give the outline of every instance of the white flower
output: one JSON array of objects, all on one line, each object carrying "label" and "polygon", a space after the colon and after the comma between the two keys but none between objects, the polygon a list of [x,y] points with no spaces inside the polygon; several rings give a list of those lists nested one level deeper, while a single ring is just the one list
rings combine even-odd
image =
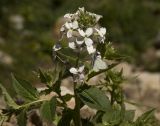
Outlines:
[{"label": "white flower", "polygon": [[95,14],[96,19],[97,23],[100,19],[101,18],[103,17],[100,15]]},{"label": "white flower", "polygon": [[53,46],[53,50],[56,51],[60,50],[61,49],[61,45],[60,44],[56,44]]},{"label": "white flower", "polygon": [[101,37],[103,37],[106,33],[106,28],[102,28],[104,27],[100,28],[99,31],[97,28],[96,30]]},{"label": "white flower", "polygon": [[74,42],[69,42],[69,47],[72,49],[76,49],[76,46]]},{"label": "white flower", "polygon": [[83,72],[84,68],[84,65],[78,68],[79,69],[72,67],[72,69],[71,67],[69,71],[73,74],[75,74],[75,75]]},{"label": "white flower", "polygon": [[92,39],[88,38],[93,34],[93,29],[91,28],[86,28],[88,29],[84,32],[83,30],[79,29],[78,28],[79,33],[83,38],[84,36],[84,40],[83,41],[85,42],[86,46],[91,46],[93,43]]},{"label": "white flower", "polygon": [[84,39],[81,41],[75,41],[78,43],[76,44],[85,42],[85,45],[86,43],[88,53],[90,54],[95,52],[95,50],[93,46],[93,40],[90,38],[89,38],[93,33],[93,29],[91,28],[87,28],[86,31],[84,31],[80,29],[78,29],[79,33]]},{"label": "white flower", "polygon": [[70,68],[69,72],[70,70],[70,73],[74,74],[78,74],[78,70],[76,68],[72,67],[73,68]]},{"label": "white flower", "polygon": [[61,32],[65,31],[65,29],[64,24],[60,29]]},{"label": "white flower", "polygon": [[84,12],[85,8],[84,10],[84,7],[79,8],[79,10],[83,12]]},{"label": "white flower", "polygon": [[96,49],[92,46],[87,46],[87,50],[89,54],[95,53]]},{"label": "white flower", "polygon": [[85,77],[83,73],[84,69],[84,65],[78,68],[73,68],[75,67],[70,68],[69,72],[70,70],[70,74],[71,73],[75,75],[78,75],[78,79],[81,81],[83,81]]},{"label": "white flower", "polygon": [[79,34],[83,37],[90,37],[93,33],[93,29],[91,28],[87,28],[85,32],[83,30],[79,29],[78,28]]},{"label": "white flower", "polygon": [[77,29],[78,27],[78,22],[76,21],[74,21],[70,23],[68,22],[65,23],[65,27],[69,30],[67,32],[67,36],[68,38],[72,37],[73,30]]},{"label": "white flower", "polygon": [[96,58],[94,62],[93,69],[95,72],[101,71],[99,70],[107,69],[108,67],[105,61],[103,61],[103,59],[101,57],[100,53],[98,51],[98,56],[97,54]]},{"label": "white flower", "polygon": [[69,14],[65,14],[64,17],[65,18],[71,19],[74,15],[75,14],[73,14],[67,13]]},{"label": "white flower", "polygon": [[106,28],[103,28],[103,27],[99,29],[95,29],[98,33],[101,38],[101,42],[105,43],[104,42],[105,40]]},{"label": "white flower", "polygon": [[84,40],[80,41],[76,39],[76,43],[79,45],[81,45],[85,42],[83,41]]}]

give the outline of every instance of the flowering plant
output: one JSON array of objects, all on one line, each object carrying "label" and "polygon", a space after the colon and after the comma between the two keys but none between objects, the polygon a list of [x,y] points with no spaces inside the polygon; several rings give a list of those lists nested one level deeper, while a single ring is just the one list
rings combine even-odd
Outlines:
[{"label": "flowering plant", "polygon": [[[123,90],[121,84],[125,80],[122,74],[122,70],[117,72],[113,69],[124,57],[118,53],[112,46],[110,42],[106,42],[106,28],[100,26],[98,22],[102,16],[87,11],[83,8],[79,8],[77,12],[73,14],[69,13],[64,16],[66,22],[62,26],[60,30],[61,38],[53,47],[53,57],[54,69],[46,71],[42,70],[38,70],[38,77],[40,78],[41,82],[45,84],[45,89],[38,90],[32,86],[29,82],[12,75],[13,86],[18,96],[19,97],[15,100],[9,95],[4,87],[0,85],[3,94],[7,104],[6,108],[0,112],[1,122],[9,120],[12,115],[16,116],[18,121],[17,122],[19,126],[24,126],[27,124],[27,120],[30,120],[34,125],[39,126],[45,123],[49,125],[53,124],[59,126],[147,126],[154,124],[150,121],[153,117],[153,109],[145,113],[134,121],[134,110],[126,110],[125,106]],[[62,81],[67,78],[71,78],[70,86],[73,87],[73,93],[68,93],[64,94],[62,90]],[[84,118],[81,113],[86,105],[93,113],[88,118]],[[92,78],[103,73],[103,78],[96,83],[93,83]],[[69,107],[68,103],[73,97],[75,104],[74,108]],[[33,115],[30,113],[36,110],[36,115]],[[109,60],[114,60],[111,64]],[[36,117],[36,122],[34,119]]]}]

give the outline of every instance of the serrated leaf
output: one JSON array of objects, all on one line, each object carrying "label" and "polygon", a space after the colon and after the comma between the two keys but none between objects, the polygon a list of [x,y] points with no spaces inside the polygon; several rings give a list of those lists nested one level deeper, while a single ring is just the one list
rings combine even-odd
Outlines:
[{"label": "serrated leaf", "polygon": [[0,87],[2,91],[2,93],[7,104],[9,106],[15,109],[18,109],[20,106],[16,104],[14,100],[12,98],[8,93],[4,87],[3,88],[2,84],[0,84]]},{"label": "serrated leaf", "polygon": [[56,109],[56,105],[57,101],[55,97],[54,97],[49,101],[42,102],[44,103],[41,105],[40,112],[42,118],[49,123],[52,123],[54,118]]},{"label": "serrated leaf", "polygon": [[112,110],[108,111],[103,115],[102,120],[103,124],[106,125],[111,124],[112,125],[116,125],[120,123],[121,119],[121,111],[119,110],[114,110],[110,109]]},{"label": "serrated leaf", "polygon": [[27,101],[34,101],[38,99],[38,93],[36,89],[37,88],[35,88],[28,82],[13,75],[12,76],[12,83],[15,90],[18,95],[19,95]]},{"label": "serrated leaf", "polygon": [[98,110],[107,111],[111,109],[111,105],[109,99],[105,94],[104,92],[95,87],[91,87],[91,88],[85,90],[80,93],[79,94],[80,99],[82,100],[84,104],[88,105],[90,107]]},{"label": "serrated leaf", "polygon": [[22,110],[20,114],[17,116],[17,119],[18,123],[17,121],[18,125],[19,126],[26,126],[27,124],[27,118],[26,111],[24,110]]},{"label": "serrated leaf", "polygon": [[[76,61],[77,57],[76,57],[75,53],[71,52],[73,51],[68,48],[63,48],[63,50],[59,50],[61,51],[57,52],[58,60],[62,62],[63,63],[70,62],[72,64],[76,63]],[[65,55],[68,54],[70,55]]]},{"label": "serrated leaf", "polygon": [[51,82],[52,78],[48,75],[41,71],[43,70],[39,69],[39,75],[42,83],[46,83],[46,84]]},{"label": "serrated leaf", "polygon": [[152,109],[148,111],[143,114],[139,117],[138,118],[136,121],[136,124],[138,124],[141,123],[139,124],[144,123],[145,124],[146,123],[151,119],[154,117],[154,113],[155,109]]},{"label": "serrated leaf", "polygon": [[114,63],[114,64],[109,65],[107,68],[99,71],[98,72],[92,71],[88,74],[86,81],[90,81],[88,80],[95,76],[105,72],[111,69],[117,65],[118,65],[118,63]]},{"label": "serrated leaf", "polygon": [[64,73],[61,71],[65,70],[61,68],[63,68],[61,65],[60,69],[58,65],[60,64],[57,65],[57,63],[55,63],[55,69],[53,70],[43,71],[39,69],[39,77],[42,83],[47,84],[47,86],[51,87],[52,86],[58,81],[60,74]]}]

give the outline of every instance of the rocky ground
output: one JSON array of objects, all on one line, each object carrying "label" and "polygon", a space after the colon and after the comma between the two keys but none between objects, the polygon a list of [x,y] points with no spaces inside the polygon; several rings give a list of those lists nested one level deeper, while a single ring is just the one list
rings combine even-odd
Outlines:
[{"label": "rocky ground", "polygon": [[137,110],[136,113],[138,115],[139,115],[144,111],[147,109],[151,108],[155,108],[157,109],[156,114],[157,119],[159,119],[160,121],[160,72],[155,73],[151,73],[146,71],[134,70],[136,69],[132,66],[126,63],[123,63],[119,65],[117,69],[119,69],[123,67],[124,72],[124,76],[128,78],[129,81],[125,82],[124,85],[125,95],[128,100],[132,102],[137,103],[137,106],[134,106],[130,104],[127,104],[127,107],[130,108],[134,108]]}]

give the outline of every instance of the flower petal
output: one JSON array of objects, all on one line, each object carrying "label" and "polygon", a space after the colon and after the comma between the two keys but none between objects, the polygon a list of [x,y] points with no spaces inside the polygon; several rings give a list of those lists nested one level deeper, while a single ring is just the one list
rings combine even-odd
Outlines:
[{"label": "flower petal", "polygon": [[82,73],[84,69],[84,65],[80,67],[79,66],[78,72]]},{"label": "flower petal", "polygon": [[69,72],[70,70],[70,73],[74,74],[78,74],[78,70],[76,68],[72,67],[73,68],[70,68]]},{"label": "flower petal", "polygon": [[86,32],[85,33],[87,37],[91,36],[93,33],[93,29],[91,28],[87,28]]},{"label": "flower petal", "polygon": [[96,14],[94,15],[96,18],[97,23],[100,19],[101,17],[102,19],[102,15],[98,15]]},{"label": "flower petal", "polygon": [[83,41],[78,41],[76,38],[76,42],[78,45],[82,45],[84,43],[84,39]]},{"label": "flower petal", "polygon": [[69,47],[72,49],[76,49],[76,46],[74,42],[69,42]]},{"label": "flower petal", "polygon": [[79,8],[79,10],[83,12],[84,12],[85,8],[84,10],[84,7]]},{"label": "flower petal", "polygon": [[106,28],[102,28],[104,27],[100,28],[100,32],[104,35],[106,34]]},{"label": "flower petal", "polygon": [[64,17],[65,18],[70,18],[68,19],[72,18],[73,14],[67,13],[69,14],[65,14]]},{"label": "flower petal", "polygon": [[92,46],[87,46],[87,50],[89,54],[95,53],[96,49]]},{"label": "flower petal", "polygon": [[65,31],[65,29],[63,25],[60,29],[61,32]]},{"label": "flower petal", "polygon": [[79,28],[78,27],[78,22],[76,21],[75,20],[72,24],[72,28],[75,29]]},{"label": "flower petal", "polygon": [[67,31],[67,37],[70,38],[72,37],[72,30],[71,29]]},{"label": "flower petal", "polygon": [[102,60],[100,56],[99,58],[99,55],[98,55],[95,60],[94,63],[93,70],[97,72],[97,71],[105,69],[108,67],[105,61]]},{"label": "flower petal", "polygon": [[83,30],[79,29],[78,30],[79,34],[83,37],[85,37],[85,32]]},{"label": "flower petal", "polygon": [[92,39],[85,37],[84,40],[86,45],[88,46],[92,46],[93,42]]},{"label": "flower petal", "polygon": [[67,22],[64,24],[67,29],[68,29],[72,28],[70,27],[70,23]]},{"label": "flower petal", "polygon": [[95,29],[98,33],[100,36],[101,37],[103,37],[103,35],[99,29],[95,28]]}]

